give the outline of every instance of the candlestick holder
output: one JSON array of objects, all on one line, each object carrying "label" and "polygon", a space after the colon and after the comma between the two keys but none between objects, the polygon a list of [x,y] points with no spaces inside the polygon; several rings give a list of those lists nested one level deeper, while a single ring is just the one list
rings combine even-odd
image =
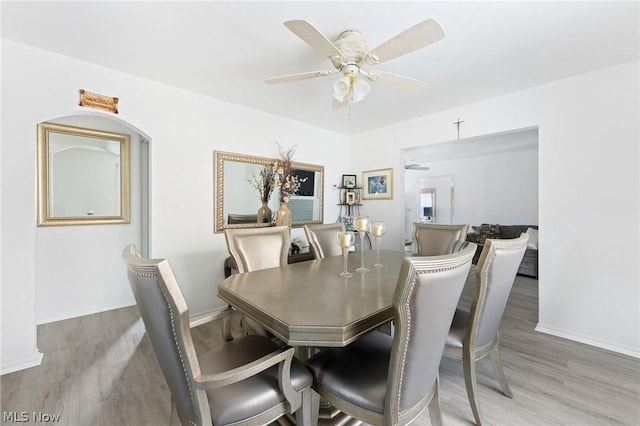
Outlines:
[{"label": "candlestick holder", "polygon": [[361,264],[360,268],[356,268],[356,271],[361,272],[369,272],[370,270],[364,266],[364,238],[366,235],[366,233],[370,231],[370,220],[368,216],[357,216],[354,220],[354,224],[360,238]]},{"label": "candlestick holder", "polygon": [[340,246],[342,250],[343,258],[343,271],[339,273],[340,276],[345,277],[351,277],[352,275],[348,270],[348,265],[347,256],[350,248],[354,245],[355,241],[355,234],[351,231],[337,231],[337,242]]},{"label": "candlestick holder", "polygon": [[380,244],[381,238],[384,234],[386,230],[386,224],[382,221],[377,221],[372,223],[372,233],[376,242],[377,260],[373,267],[380,270],[383,266],[380,262]]}]

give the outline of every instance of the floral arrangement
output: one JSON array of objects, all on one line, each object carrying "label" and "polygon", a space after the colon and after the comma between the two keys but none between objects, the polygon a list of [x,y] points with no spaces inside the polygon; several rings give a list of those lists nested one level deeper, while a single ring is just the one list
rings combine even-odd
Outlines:
[{"label": "floral arrangement", "polygon": [[275,188],[276,180],[276,170],[275,165],[271,165],[267,166],[263,166],[258,173],[252,172],[252,179],[247,179],[252,186],[257,190],[263,203],[268,203],[272,193]]},{"label": "floral arrangement", "polygon": [[293,175],[292,164],[292,157],[295,152],[296,146],[290,148],[285,151],[278,143],[279,155],[279,160],[274,163],[275,173],[275,182],[279,189],[281,202],[288,203],[291,196],[297,193],[300,188],[301,184],[307,180],[307,178],[300,178],[296,175]]}]

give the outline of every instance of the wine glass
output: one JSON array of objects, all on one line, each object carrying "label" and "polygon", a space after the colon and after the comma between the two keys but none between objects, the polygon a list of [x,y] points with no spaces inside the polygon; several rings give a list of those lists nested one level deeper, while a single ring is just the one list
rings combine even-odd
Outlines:
[{"label": "wine glass", "polygon": [[339,273],[340,276],[345,277],[351,277],[352,275],[347,268],[347,256],[350,248],[354,245],[355,241],[355,234],[351,231],[337,231],[337,242],[342,249],[343,259],[343,271]]},{"label": "wine glass", "polygon": [[370,220],[368,216],[357,216],[354,220],[355,227],[358,232],[360,238],[361,258],[361,266],[355,270],[361,272],[369,272],[370,270],[364,266],[364,238],[366,235],[366,233],[370,231]]},{"label": "wine glass", "polygon": [[384,221],[377,221],[372,223],[372,233],[376,242],[377,252],[377,262],[372,266],[378,269],[384,267],[380,262],[380,242],[382,235],[384,235],[386,228]]}]

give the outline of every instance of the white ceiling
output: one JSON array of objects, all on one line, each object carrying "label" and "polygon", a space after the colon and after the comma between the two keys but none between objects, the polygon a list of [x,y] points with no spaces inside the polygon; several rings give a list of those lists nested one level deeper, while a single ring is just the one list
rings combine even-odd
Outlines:
[{"label": "white ceiling", "polygon": [[[270,1],[248,2],[115,2],[10,2],[2,1],[2,37],[182,88],[349,135],[551,81],[639,59],[639,2],[518,1],[506,2],[430,2],[342,2]],[[331,88],[338,75],[277,85],[265,84],[264,78],[286,74],[328,69],[332,65],[286,28],[282,22],[293,19],[305,19],[333,40],[345,29],[359,29],[374,47],[409,27],[428,18],[435,18],[447,33],[442,41],[371,68],[404,75],[429,82],[431,86],[419,95],[407,95],[376,85],[365,100],[352,106],[351,119],[347,108],[332,110]],[[121,97],[121,106],[128,100],[117,92],[109,95]]]}]

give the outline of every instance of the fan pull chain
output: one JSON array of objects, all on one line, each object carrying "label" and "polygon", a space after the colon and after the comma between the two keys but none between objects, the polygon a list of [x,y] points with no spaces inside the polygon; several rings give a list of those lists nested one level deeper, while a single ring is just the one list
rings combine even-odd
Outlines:
[{"label": "fan pull chain", "polygon": [[355,80],[355,76],[351,74],[349,77],[350,83],[349,87],[348,100],[348,111],[349,109],[348,117],[349,121],[351,121],[352,101],[354,95],[353,90]]}]

